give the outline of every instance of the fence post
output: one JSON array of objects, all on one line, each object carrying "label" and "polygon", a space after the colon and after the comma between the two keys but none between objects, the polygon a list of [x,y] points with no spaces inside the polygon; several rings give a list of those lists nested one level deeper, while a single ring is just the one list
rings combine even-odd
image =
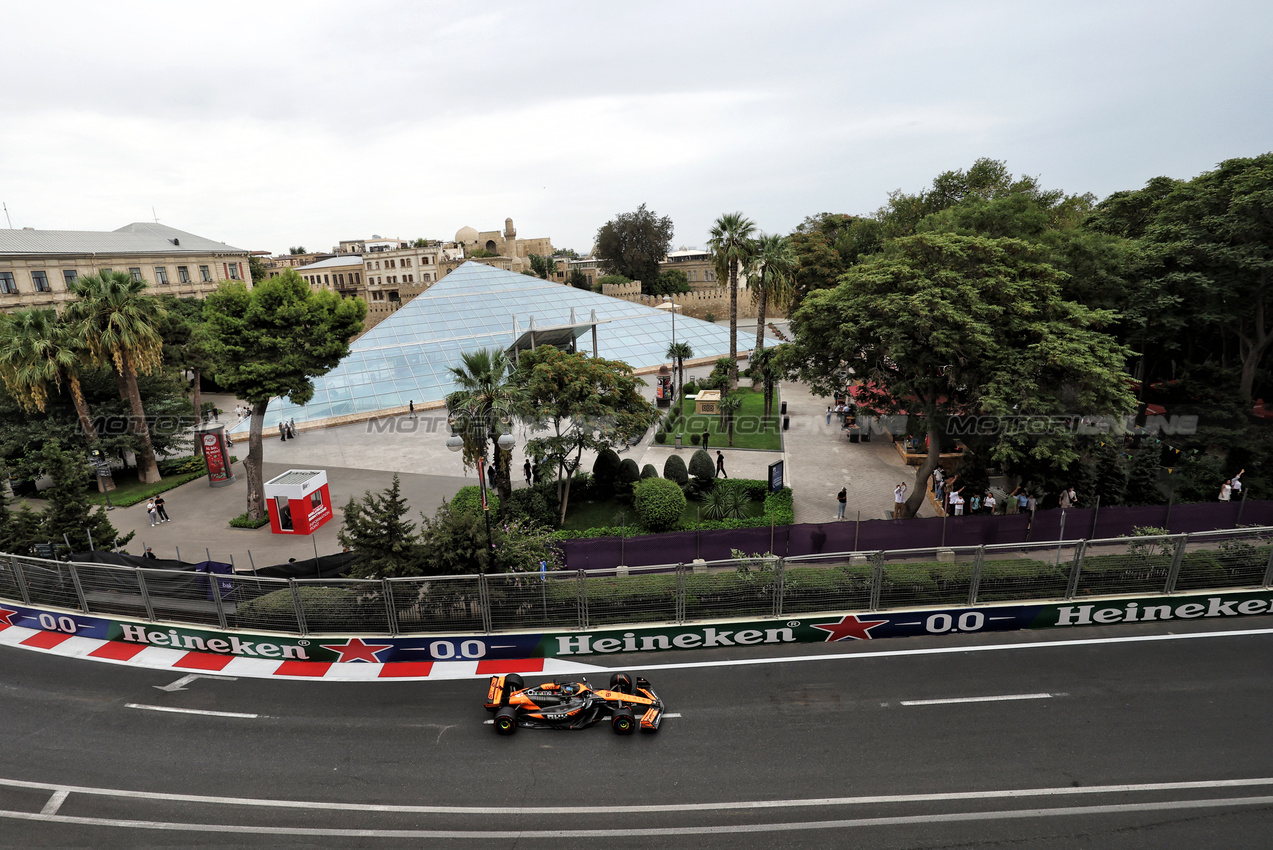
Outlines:
[{"label": "fence post", "polygon": [[145,581],[143,569],[137,568],[135,572],[140,592],[147,616],[150,622],[155,623],[156,619],[152,602],[149,595],[148,588]]},{"label": "fence post", "polygon": [[785,587],[785,559],[776,557],[774,567],[773,608],[773,616],[777,618],[782,616]]},{"label": "fence post", "polygon": [[396,606],[393,597],[392,584],[388,578],[381,579],[386,612],[387,622],[392,636],[396,637],[400,635],[399,627],[396,615]]},{"label": "fence post", "polygon": [[1273,549],[1271,549],[1263,581],[1263,586],[1267,587],[1273,584]]},{"label": "fence post", "polygon": [[678,625],[685,623],[686,609],[686,581],[687,567],[683,562],[677,565],[676,576],[675,603],[675,620]]},{"label": "fence post", "polygon": [[31,605],[31,600],[28,588],[22,568],[17,556],[13,555],[11,558],[11,564],[20,593],[24,604]]},{"label": "fence post", "polygon": [[1163,592],[1166,594],[1174,593],[1179,574],[1183,561],[1188,535],[1183,533],[1177,541],[1171,564],[1166,579]]},{"label": "fence post", "polygon": [[1071,600],[1077,593],[1083,559],[1086,545],[1086,541],[1079,541],[1076,547],[1076,551],[1073,559],[1066,591],[1065,600]]},{"label": "fence post", "polygon": [[584,629],[588,629],[588,611],[587,578],[586,571],[582,569],[576,571],[577,591],[577,613],[579,628]]},{"label": "fence post", "polygon": [[1244,489],[1242,493],[1242,497],[1239,501],[1239,505],[1236,518],[1234,523],[1235,527],[1239,526],[1241,523],[1242,516],[1244,509],[1247,496],[1247,491]]},{"label": "fence post", "polygon": [[308,634],[308,630],[298,587],[294,578],[287,579],[293,602],[295,615],[297,620],[299,634],[303,636]]},{"label": "fence post", "polygon": [[982,572],[985,550],[985,546],[982,545],[977,548],[974,559],[973,570],[970,582],[968,600],[968,605],[972,606],[976,604]]},{"label": "fence post", "polygon": [[90,613],[86,597],[74,563],[68,563],[67,566],[71,576],[73,585],[75,589],[82,612],[86,614]]},{"label": "fence post", "polygon": [[1091,530],[1089,534],[1089,539],[1096,539],[1096,535],[1097,523],[1099,515],[1100,505],[1100,497],[1099,493],[1096,497],[1096,501],[1094,507],[1094,511]]},{"label": "fence post", "polygon": [[879,550],[872,555],[872,575],[868,610],[874,611],[879,609],[881,592],[883,578],[884,550]]},{"label": "fence post", "polygon": [[490,607],[489,592],[487,577],[485,573],[479,573],[478,577],[479,591],[479,608],[481,613],[483,629],[488,634],[492,632],[492,619]]},{"label": "fence post", "polygon": [[219,625],[222,630],[229,628],[222,598],[218,574],[212,572],[210,568],[206,574],[210,582]]}]

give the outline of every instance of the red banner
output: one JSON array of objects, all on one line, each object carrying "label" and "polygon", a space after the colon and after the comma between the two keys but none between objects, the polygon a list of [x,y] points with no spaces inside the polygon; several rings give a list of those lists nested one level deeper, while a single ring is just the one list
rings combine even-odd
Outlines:
[{"label": "red banner", "polygon": [[210,482],[227,481],[230,477],[229,464],[224,450],[222,433],[219,431],[202,434],[203,453],[207,464]]}]

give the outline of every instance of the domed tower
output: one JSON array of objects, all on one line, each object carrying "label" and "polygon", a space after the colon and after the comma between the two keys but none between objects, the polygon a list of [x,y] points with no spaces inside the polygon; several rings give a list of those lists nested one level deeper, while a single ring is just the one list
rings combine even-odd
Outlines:
[{"label": "domed tower", "polygon": [[475,229],[469,226],[464,226],[458,230],[455,236],[455,241],[461,245],[471,245],[477,242],[479,234]]},{"label": "domed tower", "polygon": [[505,224],[504,236],[506,240],[513,240],[516,236],[516,231],[511,217],[506,219]]}]

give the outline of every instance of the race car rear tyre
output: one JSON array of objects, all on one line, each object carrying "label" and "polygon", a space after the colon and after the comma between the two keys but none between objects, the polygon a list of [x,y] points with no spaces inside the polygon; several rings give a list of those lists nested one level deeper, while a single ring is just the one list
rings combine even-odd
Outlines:
[{"label": "race car rear tyre", "polygon": [[632,678],[630,674],[621,672],[612,674],[610,681],[610,690],[628,694],[634,694],[635,690]]},{"label": "race car rear tyre", "polygon": [[613,731],[617,734],[624,735],[632,734],[635,731],[637,724],[635,717],[632,711],[626,707],[618,709],[612,717],[611,723]]},{"label": "race car rear tyre", "polygon": [[494,728],[497,733],[503,735],[511,735],[515,733],[517,728],[516,721],[516,710],[510,707],[506,706],[501,708],[495,713],[494,721]]},{"label": "race car rear tyre", "polygon": [[523,679],[519,674],[511,673],[504,676],[506,694],[520,690],[525,687]]}]

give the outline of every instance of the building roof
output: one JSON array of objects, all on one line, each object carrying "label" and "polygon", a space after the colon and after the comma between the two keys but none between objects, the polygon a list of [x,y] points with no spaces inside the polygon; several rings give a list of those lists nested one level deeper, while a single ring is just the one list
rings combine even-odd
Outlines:
[{"label": "building roof", "polygon": [[[264,423],[272,426],[285,417],[304,422],[406,407],[411,400],[418,404],[442,400],[457,387],[449,370],[461,364],[462,354],[485,348],[509,349],[529,328],[533,317],[536,328],[573,327],[596,321],[598,356],[627,363],[636,371],[668,363],[666,352],[673,339],[673,321],[676,341],[690,343],[695,359],[729,355],[729,328],[639,304],[469,261],[456,269],[376,325],[352,344],[350,353],[334,370],[314,380],[314,395],[306,406],[296,406],[282,399],[271,400]],[[754,336],[739,332],[736,347],[745,352],[753,346]],[[590,334],[579,339],[579,350],[591,350]],[[244,422],[236,431],[248,428]]]},{"label": "building roof", "polygon": [[165,254],[198,254],[219,253],[248,254],[247,249],[242,249],[153,222],[136,222],[113,231],[83,231],[16,229],[0,229],[0,255],[55,254],[135,254],[142,255]]},{"label": "building roof", "polygon": [[328,259],[307,265],[296,267],[297,272],[326,269],[353,265],[362,266],[362,255],[358,254],[345,254],[338,257]]}]

